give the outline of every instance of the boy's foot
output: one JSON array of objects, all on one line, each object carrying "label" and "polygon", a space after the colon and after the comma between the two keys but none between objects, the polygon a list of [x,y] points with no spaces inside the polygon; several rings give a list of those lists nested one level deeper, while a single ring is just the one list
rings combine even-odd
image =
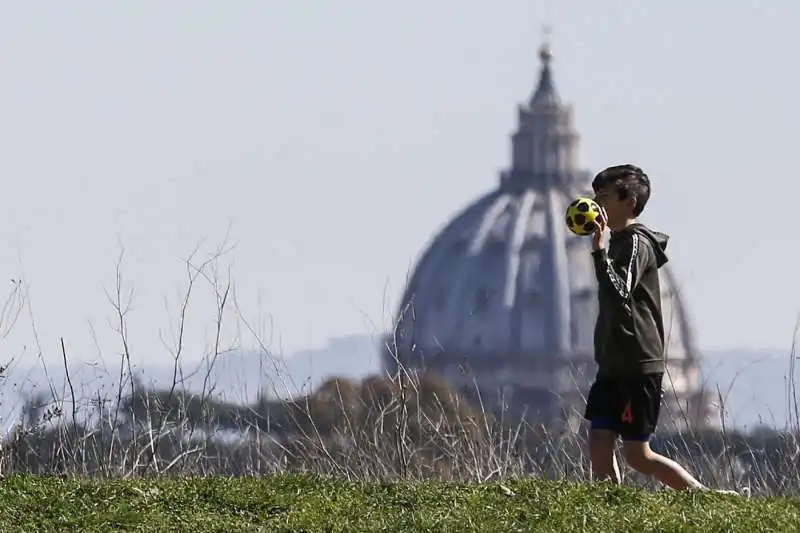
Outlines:
[{"label": "boy's foot", "polygon": [[736,496],[747,498],[751,498],[751,493],[749,487],[744,487],[740,490],[716,489],[712,491],[721,494]]},{"label": "boy's foot", "polygon": [[744,496],[749,496],[749,490],[750,489],[746,488],[741,492],[735,490],[723,489],[712,489],[704,486],[701,490],[706,492],[710,492],[727,495]]}]

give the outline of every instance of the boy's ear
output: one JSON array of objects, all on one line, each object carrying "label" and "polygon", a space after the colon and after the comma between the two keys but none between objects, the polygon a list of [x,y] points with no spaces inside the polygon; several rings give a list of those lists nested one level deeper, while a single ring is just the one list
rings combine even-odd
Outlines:
[{"label": "boy's ear", "polygon": [[637,204],[637,199],[635,195],[630,195],[627,200],[628,200],[628,204],[632,212],[636,210],[635,209]]}]

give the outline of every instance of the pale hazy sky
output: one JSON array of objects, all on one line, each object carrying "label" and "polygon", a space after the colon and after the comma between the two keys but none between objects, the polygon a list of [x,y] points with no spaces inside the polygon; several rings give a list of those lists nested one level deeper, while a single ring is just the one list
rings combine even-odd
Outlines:
[{"label": "pale hazy sky", "polygon": [[[542,24],[552,24],[556,82],[563,99],[575,104],[584,165],[594,172],[609,164],[632,161],[646,168],[655,190],[645,221],[673,236],[669,251],[703,347],[750,346],[788,348],[800,305],[798,209],[792,202],[800,197],[797,138],[800,116],[799,33],[800,2],[778,2],[449,0],[388,2],[368,0],[0,2],[0,277],[26,280],[37,336],[47,357],[56,357],[62,335],[73,358],[95,358],[92,328],[107,358],[120,350],[108,321],[114,315],[104,293],[115,286],[114,262],[124,246],[123,283],[136,289],[129,325],[134,357],[153,361],[166,355],[158,334],[167,335],[186,273],[182,261],[203,238],[202,255],[229,237],[236,247],[219,266],[230,267],[243,317],[264,327],[269,347],[287,352],[322,344],[330,337],[387,328],[410,267],[436,231],[469,202],[496,186],[499,171],[509,164],[509,136],[515,127],[515,106],[528,97],[536,81]],[[209,286],[203,284],[186,332],[190,357],[212,337],[215,312]],[[1,347],[6,357],[36,352],[31,316],[25,315]]]}]

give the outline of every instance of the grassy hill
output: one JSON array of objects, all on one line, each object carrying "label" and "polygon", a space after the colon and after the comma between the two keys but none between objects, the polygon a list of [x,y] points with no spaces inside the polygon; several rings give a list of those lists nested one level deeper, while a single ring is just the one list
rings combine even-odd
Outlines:
[{"label": "grassy hill", "polygon": [[6,478],[0,485],[0,498],[5,512],[0,513],[0,531],[178,531],[207,532],[268,531],[272,532],[361,531],[544,532],[587,531],[751,532],[790,531],[800,523],[800,499],[753,499],[704,493],[648,492],[628,487],[617,488],[530,479],[478,485],[423,483],[376,484],[297,476],[279,476],[268,478],[178,478],[93,480],[27,476]]}]

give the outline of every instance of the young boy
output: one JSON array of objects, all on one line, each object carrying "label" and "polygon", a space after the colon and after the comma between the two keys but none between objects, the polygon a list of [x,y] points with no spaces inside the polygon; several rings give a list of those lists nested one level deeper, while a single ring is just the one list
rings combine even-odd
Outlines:
[{"label": "young boy", "polygon": [[[589,450],[594,479],[620,483],[620,475],[614,452],[618,435],[622,438],[624,455],[629,465],[641,473],[656,478],[674,489],[707,489],[680,465],[650,449],[649,440],[657,425],[662,397],[662,380],[665,370],[664,337],[658,269],[668,261],[665,251],[669,237],[651,230],[636,220],[645,207],[651,194],[649,178],[640,168],[627,164],[606,168],[595,177],[592,184],[596,200],[603,211],[594,234],[592,255],[599,289],[599,310],[594,339],[598,373],[588,395],[585,417],[590,423]],[[611,229],[608,249],[605,242],[605,228]]]}]

